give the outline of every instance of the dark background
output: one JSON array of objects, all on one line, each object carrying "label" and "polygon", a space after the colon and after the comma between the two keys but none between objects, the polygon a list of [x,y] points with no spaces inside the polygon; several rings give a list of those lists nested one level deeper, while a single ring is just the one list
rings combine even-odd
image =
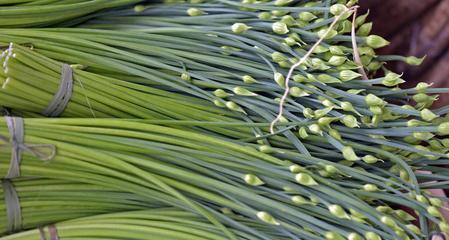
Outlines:
[{"label": "dark background", "polygon": [[[387,54],[412,55],[420,57],[426,55],[427,57],[423,64],[418,67],[405,65],[401,63],[395,64],[390,63],[387,67],[399,73],[403,72],[408,86],[414,86],[417,82],[422,81],[433,83],[435,87],[449,87],[449,0],[358,0],[363,9],[370,9],[370,20],[374,22],[373,33],[383,36],[393,43],[388,47],[382,49],[381,53]],[[444,94],[440,96],[439,105],[445,104],[449,104],[449,94]]]}]

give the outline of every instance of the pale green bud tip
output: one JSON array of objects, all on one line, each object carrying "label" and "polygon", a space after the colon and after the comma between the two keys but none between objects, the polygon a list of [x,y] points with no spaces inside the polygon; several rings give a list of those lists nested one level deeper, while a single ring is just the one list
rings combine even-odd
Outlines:
[{"label": "pale green bud tip", "polygon": [[332,165],[326,165],[324,168],[326,172],[329,172],[327,173],[333,174],[338,173],[338,169],[334,166]]},{"label": "pale green bud tip", "polygon": [[330,7],[330,13],[334,15],[335,16],[341,15],[342,14],[348,11],[348,9],[345,5],[341,4],[335,4]]},{"label": "pale green bud tip", "polygon": [[323,135],[323,132],[319,124],[312,124],[308,126],[309,131],[314,134],[321,135]]},{"label": "pale green bud tip", "polygon": [[300,205],[309,204],[309,201],[304,198],[304,197],[297,195],[292,197],[291,196],[291,201],[296,204]]},{"label": "pale green bud tip", "polygon": [[357,161],[361,159],[356,155],[356,154],[354,150],[351,146],[344,146],[342,149],[342,153],[344,158],[349,161]]},{"label": "pale green bud tip", "polygon": [[278,72],[274,74],[274,79],[277,84],[281,87],[285,87],[285,77],[280,73]]},{"label": "pale green bud tip", "polygon": [[421,231],[416,225],[412,224],[409,224],[405,226],[414,233],[418,235],[421,235]]},{"label": "pale green bud tip", "polygon": [[275,220],[273,216],[266,212],[262,211],[257,213],[257,217],[261,220],[267,223],[274,225],[280,225],[280,223]]},{"label": "pale green bud tip", "polygon": [[272,28],[273,32],[275,32],[277,34],[285,34],[289,32],[289,30],[287,24],[283,22],[276,22],[272,24]]},{"label": "pale green bud tip", "polygon": [[366,44],[370,47],[375,48],[373,49],[384,47],[390,44],[390,42],[381,37],[377,35],[371,35],[367,37],[366,38]]},{"label": "pale green bud tip", "polygon": [[382,238],[377,234],[373,232],[366,232],[365,235],[366,240],[382,240]]},{"label": "pale green bud tip", "polygon": [[443,221],[438,224],[438,225],[441,231],[445,233],[449,234],[449,224],[446,222]]},{"label": "pale green bud tip", "polygon": [[284,6],[289,4],[294,0],[276,0],[274,3],[275,6]]},{"label": "pale green bud tip", "polygon": [[191,81],[191,76],[190,75],[186,73],[182,73],[181,75],[181,79],[185,81]]},{"label": "pale green bud tip", "polygon": [[245,113],[245,111],[239,106],[234,102],[230,101],[226,102],[226,107],[231,110],[240,112]]},{"label": "pale green bud tip", "polygon": [[342,123],[346,126],[350,128],[354,128],[359,127],[359,124],[356,118],[352,115],[345,115],[341,120]]},{"label": "pale green bud tip", "polygon": [[187,14],[190,16],[200,16],[204,14],[204,12],[197,8],[190,8],[187,10]]},{"label": "pale green bud tip", "polygon": [[305,170],[304,168],[296,164],[294,164],[290,166],[289,167],[290,172],[294,173],[296,173],[294,174],[299,173]]},{"label": "pale green bud tip", "polygon": [[213,102],[217,107],[222,107],[223,108],[227,106],[221,101],[217,99],[214,99]]},{"label": "pale green bud tip", "polygon": [[237,95],[244,96],[257,96],[257,94],[248,90],[245,88],[238,86],[240,87],[237,87],[233,88],[233,92]]},{"label": "pale green bud tip", "polygon": [[357,78],[361,76],[362,75],[358,73],[351,70],[344,70],[342,71],[341,71],[339,75],[341,80],[345,81],[349,81]]},{"label": "pale green bud tip", "polygon": [[449,122],[444,122],[440,124],[437,129],[438,133],[438,134],[443,135],[449,135]]},{"label": "pale green bud tip", "polygon": [[335,232],[327,232],[325,235],[326,240],[345,240],[345,238],[341,235]]},{"label": "pale green bud tip", "polygon": [[386,216],[383,216],[380,218],[381,222],[390,227],[393,228],[397,226],[395,221],[390,217]]},{"label": "pale green bud tip", "polygon": [[260,178],[253,174],[246,174],[244,177],[244,181],[248,184],[254,186],[259,186],[264,184],[264,183]]},{"label": "pale green bud tip", "polygon": [[308,174],[306,173],[298,173],[297,175],[296,173],[295,179],[298,183],[307,186],[315,186],[319,184]]},{"label": "pale green bud tip", "polygon": [[363,237],[356,233],[350,233],[347,238],[349,239],[347,240],[363,240]]},{"label": "pale green bud tip", "polygon": [[381,160],[371,155],[367,155],[362,158],[362,159],[365,163],[372,164],[376,163]]},{"label": "pale green bud tip", "polygon": [[339,218],[343,218],[350,219],[349,215],[347,214],[343,208],[339,205],[333,204],[335,205],[332,205],[328,206],[328,209],[331,214]]},{"label": "pale green bud tip", "polygon": [[382,106],[386,104],[386,102],[380,98],[373,94],[369,94],[365,96],[365,101],[368,106]]},{"label": "pale green bud tip", "polygon": [[444,205],[442,200],[438,198],[429,198],[429,200],[433,207],[434,206],[439,207],[443,207],[443,205]]},{"label": "pale green bud tip", "polygon": [[422,119],[429,122],[433,120],[438,117],[436,114],[435,114],[430,110],[426,108],[422,110],[421,110],[420,114]]},{"label": "pale green bud tip", "polygon": [[318,37],[325,39],[330,39],[337,35],[339,33],[335,30],[331,29],[332,30],[327,29],[323,29],[317,32]]},{"label": "pale green bud tip", "polygon": [[138,13],[142,12],[146,9],[144,5],[136,5],[134,8],[134,12]]},{"label": "pale green bud tip", "polygon": [[227,93],[222,89],[218,89],[213,92],[215,96],[221,98],[225,98],[231,95]]},{"label": "pale green bud tip", "polygon": [[267,20],[271,19],[271,15],[272,17],[271,13],[267,12],[261,12],[258,16],[259,19],[263,20]]},{"label": "pale green bud tip", "polygon": [[441,213],[437,207],[433,206],[429,206],[428,208],[427,206],[427,212],[431,215],[435,217],[440,217],[441,215]]},{"label": "pale green bud tip", "polygon": [[339,66],[345,63],[347,59],[346,57],[340,56],[332,56],[328,61],[329,64],[333,66]]},{"label": "pale green bud tip", "polygon": [[425,60],[426,56],[422,57],[423,58],[418,58],[414,56],[410,56],[406,58],[405,57],[405,62],[410,65],[414,65],[416,66],[421,65],[424,60]]},{"label": "pale green bud tip", "polygon": [[314,13],[308,12],[301,12],[298,17],[299,17],[300,20],[308,22],[317,18],[318,17],[313,14]]},{"label": "pale green bud tip", "polygon": [[363,190],[367,191],[368,192],[374,192],[379,190],[377,186],[373,184],[366,184],[363,186]]},{"label": "pale green bud tip", "polygon": [[231,28],[233,32],[237,34],[241,34],[245,32],[251,28],[252,27],[250,27],[243,23],[236,23],[234,24],[233,24]]},{"label": "pale green bud tip", "polygon": [[403,76],[393,72],[388,72],[384,78],[383,82],[382,83],[386,86],[396,86],[396,85],[404,83],[405,81],[400,77]]},{"label": "pale green bud tip", "polygon": [[242,78],[243,82],[248,84],[257,83],[257,79],[256,81],[252,76],[248,75],[244,75]]},{"label": "pale green bud tip", "polygon": [[274,150],[271,146],[267,145],[262,145],[260,146],[259,147],[259,151],[263,153],[267,153],[267,154],[275,152],[274,151]]}]

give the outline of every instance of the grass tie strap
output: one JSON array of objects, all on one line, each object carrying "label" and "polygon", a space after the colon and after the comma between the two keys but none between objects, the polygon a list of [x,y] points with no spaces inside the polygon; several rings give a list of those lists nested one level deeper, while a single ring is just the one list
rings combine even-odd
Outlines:
[{"label": "grass tie strap", "polygon": [[[10,134],[10,142],[12,146],[12,150],[10,164],[7,175],[4,178],[9,179],[15,178],[20,176],[20,165],[22,153],[23,151],[27,151],[36,157],[42,160],[49,160],[53,159],[56,153],[56,146],[49,144],[24,144],[24,123],[23,119],[19,117],[15,117],[5,116],[6,123]],[[49,153],[41,150],[50,150]],[[7,142],[6,138],[0,136],[4,140]]]},{"label": "grass tie strap", "polygon": [[57,92],[48,106],[42,113],[44,115],[50,117],[55,117],[61,115],[64,111],[71,97],[73,88],[73,71],[69,64],[63,64],[62,66],[60,84]]},{"label": "grass tie strap", "polygon": [[6,209],[8,222],[7,227],[7,231],[11,233],[14,232],[21,230],[22,226],[22,216],[19,197],[13,185],[10,180],[6,179],[5,179],[3,180],[2,181],[2,186],[3,190]]},{"label": "grass tie strap", "polygon": [[[56,227],[55,225],[50,225],[47,227],[48,229],[50,239],[48,240],[59,240],[59,238]],[[40,236],[40,240],[47,240],[46,235],[44,228],[39,228]]]}]

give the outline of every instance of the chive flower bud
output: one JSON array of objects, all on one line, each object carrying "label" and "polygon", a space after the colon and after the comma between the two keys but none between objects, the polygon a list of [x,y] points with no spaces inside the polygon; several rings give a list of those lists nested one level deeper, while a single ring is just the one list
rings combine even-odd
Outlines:
[{"label": "chive flower bud", "polygon": [[321,126],[329,126],[329,124],[330,124],[338,119],[339,118],[333,117],[322,117],[318,119],[318,124]]},{"label": "chive flower bud", "polygon": [[397,225],[395,221],[390,217],[386,216],[382,216],[380,219],[381,222],[386,225],[392,228],[398,227],[397,226]]},{"label": "chive flower bud", "polygon": [[437,207],[433,206],[429,206],[428,208],[427,206],[427,212],[431,215],[435,217],[441,217],[441,213]]},{"label": "chive flower bud", "polygon": [[306,168],[299,166],[301,165],[296,164],[292,164],[294,165],[289,166],[289,171],[296,174],[297,173],[303,172],[305,169]]},{"label": "chive flower bud", "polygon": [[426,108],[422,110],[421,109],[420,115],[422,119],[429,122],[433,120],[438,117],[436,114],[435,114],[430,110]]},{"label": "chive flower bud", "polygon": [[221,101],[217,99],[214,99],[213,102],[215,106],[222,108],[226,107],[226,105]]},{"label": "chive flower bud", "polygon": [[275,220],[273,216],[266,212],[262,211],[257,213],[257,217],[261,220],[269,224],[276,225],[280,225],[280,223]]},{"label": "chive flower bud", "polygon": [[349,81],[357,78],[361,76],[362,75],[358,73],[351,70],[344,70],[339,73],[339,78],[344,81]]},{"label": "chive flower bud", "polygon": [[416,66],[421,65],[423,61],[424,61],[426,57],[425,56],[421,58],[419,58],[412,56],[408,56],[410,57],[405,58],[405,62],[410,65],[414,65]]},{"label": "chive flower bud", "polygon": [[338,140],[342,140],[341,134],[336,130],[334,129],[329,129],[328,132],[329,135]]},{"label": "chive flower bud", "polygon": [[285,86],[285,79],[283,75],[281,73],[277,72],[274,75],[274,79],[277,84],[281,87],[284,88]]},{"label": "chive flower bud", "polygon": [[338,173],[338,170],[335,166],[331,165],[325,165],[324,170],[325,168],[325,171],[331,174],[335,174]]},{"label": "chive flower bud", "polygon": [[313,195],[309,197],[310,201],[315,205],[319,204],[320,203],[320,199],[314,195]]},{"label": "chive flower bud", "polygon": [[312,124],[308,126],[309,131],[314,134],[321,135],[322,137],[323,133],[321,127],[317,124]]},{"label": "chive flower bud", "polygon": [[253,174],[246,174],[244,177],[244,181],[248,184],[254,186],[259,186],[264,184],[264,183],[260,178]]},{"label": "chive flower bud", "polygon": [[298,205],[302,205],[309,204],[311,203],[303,197],[299,195],[294,195],[296,196],[292,196],[291,199],[292,202]]},{"label": "chive flower bud", "polygon": [[353,106],[351,102],[345,101],[343,102],[341,102],[340,106],[342,109],[342,110],[350,112],[357,112]]},{"label": "chive flower bud", "polygon": [[274,150],[271,146],[267,145],[260,145],[262,146],[258,146],[260,147],[258,148],[260,152],[269,154],[274,152]]},{"label": "chive flower bud", "polygon": [[314,113],[315,118],[320,118],[327,115],[330,111],[332,111],[333,108],[331,107],[326,107],[326,108],[315,110]]},{"label": "chive flower bud", "polygon": [[352,161],[357,161],[361,159],[356,155],[356,154],[354,150],[351,146],[344,146],[341,151],[345,160]]},{"label": "chive flower bud", "polygon": [[348,9],[345,5],[341,4],[335,4],[330,7],[330,13],[335,16],[341,15],[342,14],[348,11]]},{"label": "chive flower bud", "polygon": [[233,88],[233,92],[237,95],[242,96],[256,96],[259,95],[255,93],[250,91],[243,87],[238,86]]},{"label": "chive flower bud", "polygon": [[414,132],[412,135],[415,139],[420,140],[426,141],[432,139],[435,135],[431,134],[433,133],[425,132]]},{"label": "chive flower bud", "polygon": [[303,139],[305,139],[309,136],[305,127],[301,127],[298,131],[299,137]]},{"label": "chive flower bud", "polygon": [[367,37],[366,38],[366,44],[370,47],[374,48],[375,49],[384,47],[390,44],[390,42],[389,42],[383,38],[377,35],[371,35]]},{"label": "chive flower bud", "polygon": [[300,20],[308,22],[317,18],[317,16],[310,12],[300,12],[298,16]]},{"label": "chive flower bud", "polygon": [[289,46],[293,46],[298,44],[297,42],[294,38],[290,37],[286,37],[285,39],[284,37],[284,42]]},{"label": "chive flower bud", "polygon": [[290,95],[292,95],[294,97],[301,97],[307,96],[311,95],[302,89],[298,87],[291,87],[290,90]]},{"label": "chive flower bud", "polygon": [[347,49],[345,47],[341,46],[330,46],[329,49],[330,53],[332,53],[334,55],[342,55],[346,54],[343,52]]},{"label": "chive flower bud", "polygon": [[380,98],[373,94],[369,94],[365,96],[365,101],[368,106],[382,106],[386,105],[386,102]]},{"label": "chive flower bud", "polygon": [[232,94],[229,94],[222,89],[217,89],[213,92],[215,96],[221,98],[225,98],[231,95]]},{"label": "chive flower bud", "polygon": [[383,85],[391,87],[392,86],[396,86],[396,85],[404,83],[405,81],[402,79],[401,78],[402,75],[396,74],[398,73],[390,72],[385,75],[383,82],[382,80]]},{"label": "chive flower bud", "polygon": [[246,114],[246,112],[239,106],[235,103],[235,102],[229,101],[225,103],[226,107],[231,110],[234,111],[241,112]]},{"label": "chive flower bud", "polygon": [[366,240],[382,240],[382,238],[377,234],[373,232],[366,232],[365,235]]},{"label": "chive flower bud", "polygon": [[289,4],[294,0],[276,0],[274,3],[275,6],[284,6]]},{"label": "chive flower bud", "polygon": [[421,235],[421,231],[416,225],[412,224],[408,224],[407,223],[406,228],[410,230],[417,235]]},{"label": "chive flower bud", "polygon": [[345,115],[344,117],[340,119],[340,123],[341,121],[346,127],[353,128],[359,127],[359,124],[356,118],[352,115]]},{"label": "chive flower bud", "polygon": [[308,108],[304,108],[303,111],[304,118],[305,117],[309,119],[315,118],[314,117],[314,111],[312,109]]},{"label": "chive flower bud", "polygon": [[326,29],[322,29],[317,32],[318,37],[325,39],[330,39],[339,34],[338,33],[336,30],[332,29],[330,30]]},{"label": "chive flower bud", "polygon": [[347,59],[346,57],[340,56],[332,56],[328,61],[329,64],[333,66],[339,66],[345,63]]},{"label": "chive flower bud", "polygon": [[350,233],[347,238],[349,240],[363,240],[363,237],[356,233]]},{"label": "chive flower bud", "polygon": [[191,80],[191,76],[190,75],[186,73],[182,73],[181,75],[181,79],[185,81],[190,82]]},{"label": "chive flower bud", "polygon": [[416,198],[417,201],[421,203],[427,204],[429,203],[426,197],[422,195],[417,195]]},{"label": "chive flower bud", "polygon": [[287,59],[287,57],[283,54],[279,52],[273,52],[271,55],[272,60],[277,63],[284,61],[288,60]]},{"label": "chive flower bud", "polygon": [[290,15],[286,15],[282,17],[281,22],[286,24],[288,28],[289,27],[294,26],[296,24],[296,20]]},{"label": "chive flower bud", "polygon": [[418,93],[425,93],[426,91],[431,85],[424,82],[421,82],[417,84],[415,88],[416,89]]},{"label": "chive flower bud", "polygon": [[204,12],[197,8],[189,8],[187,11],[187,13],[188,15],[193,17],[196,16],[200,16],[204,14]]},{"label": "chive flower bud", "polygon": [[341,235],[335,232],[327,232],[325,235],[326,240],[345,240],[345,238]]},{"label": "chive flower bud", "polygon": [[442,205],[444,205],[442,200],[438,198],[429,198],[429,200],[432,206],[440,207],[440,208],[444,206]]},{"label": "chive flower bud", "polygon": [[330,213],[338,218],[341,218],[350,219],[349,215],[347,214],[343,208],[339,205],[333,204],[328,206],[328,209]]},{"label": "chive flower bud", "polygon": [[437,131],[439,135],[449,135],[449,122],[444,122],[442,123],[438,126]]},{"label": "chive flower bud", "polygon": [[394,210],[394,214],[399,218],[402,220],[407,221],[411,221],[416,220],[415,217],[414,217],[405,211],[400,209],[398,210]]},{"label": "chive flower bud", "polygon": [[287,34],[289,31],[287,24],[283,22],[278,22],[280,21],[273,23],[272,25],[272,29],[274,33],[282,35],[283,34]]},{"label": "chive flower bud", "polygon": [[244,33],[251,28],[252,27],[250,27],[243,23],[234,23],[231,28],[232,32],[237,33],[235,34],[240,34]]},{"label": "chive flower bud", "polygon": [[376,210],[379,212],[383,213],[388,214],[394,211],[393,210],[391,207],[385,206],[379,206],[375,208],[377,209]]},{"label": "chive flower bud", "polygon": [[367,155],[363,157],[362,158],[362,159],[365,163],[372,164],[376,163],[381,160],[371,155]]},{"label": "chive flower bud", "polygon": [[449,224],[447,222],[443,221],[438,224],[438,225],[441,231],[445,233],[448,233],[449,235]]},{"label": "chive flower bud", "polygon": [[134,12],[138,13],[142,12],[146,9],[144,5],[137,5],[135,6],[134,7]]},{"label": "chive flower bud", "polygon": [[379,106],[370,106],[369,109],[375,116],[379,116],[383,114],[384,112],[383,113],[383,108]]},{"label": "chive flower bud", "polygon": [[270,20],[272,16],[270,12],[260,12],[262,13],[258,14],[258,18],[261,20]]},{"label": "chive flower bud", "polygon": [[257,83],[257,79],[256,81],[252,76],[248,75],[244,75],[242,78],[243,82],[248,84]]},{"label": "chive flower bud", "polygon": [[372,184],[367,184],[363,185],[363,190],[367,191],[368,192],[375,192],[379,190],[379,189],[376,185]]},{"label": "chive flower bud", "polygon": [[296,182],[297,182],[302,185],[309,186],[314,186],[319,185],[309,174],[305,173],[297,173],[295,177]]},{"label": "chive flower bud", "polygon": [[368,36],[371,32],[373,24],[372,22],[368,22],[370,23],[366,23],[360,26],[356,33],[359,36]]}]

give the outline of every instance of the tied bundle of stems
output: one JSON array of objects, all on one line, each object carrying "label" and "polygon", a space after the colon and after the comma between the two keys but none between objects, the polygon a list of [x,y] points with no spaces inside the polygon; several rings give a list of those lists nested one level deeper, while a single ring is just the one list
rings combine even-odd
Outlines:
[{"label": "tied bundle of stems", "polygon": [[[27,178],[19,178],[10,181],[14,190],[17,194],[21,212],[21,227],[24,229],[30,229],[60,221],[72,219],[105,213],[109,213],[125,211],[140,210],[164,206],[157,202],[151,202],[146,199],[140,197],[126,192],[120,192],[116,190],[95,185],[57,179]],[[3,235],[9,233],[7,229],[8,219],[6,215],[6,211],[11,203],[2,201],[0,205],[0,220],[0,234]],[[0,199],[4,199],[4,189],[0,188]]]},{"label": "tied bundle of stems", "polygon": [[80,0],[76,1],[70,0],[0,0],[0,16],[2,16],[0,27],[43,27],[62,23],[79,18],[83,19],[84,18],[88,19],[88,15],[102,10],[114,8],[138,3],[143,1],[137,0]]},{"label": "tied bundle of stems", "polygon": [[[375,167],[381,174],[377,175],[363,169],[348,167],[318,158],[310,157],[287,150],[274,156],[257,151],[254,144],[235,143],[231,140],[180,129],[176,126],[179,122],[165,122],[163,126],[147,123],[143,120],[83,119],[26,119],[25,144],[40,143],[56,145],[58,152],[50,164],[25,153],[21,166],[22,176],[48,177],[79,181],[117,189],[183,209],[202,216],[223,231],[223,237],[237,238],[227,227],[235,228],[258,239],[273,239],[272,234],[281,238],[288,238],[292,236],[309,239],[331,238],[331,236],[364,236],[368,239],[380,238],[385,239],[405,238],[421,239],[421,231],[410,222],[415,218],[402,210],[390,208],[395,204],[415,209],[422,220],[432,222],[443,230],[447,225],[438,210],[444,202],[425,191],[417,193],[413,188],[417,187],[403,181],[395,181],[388,178],[392,175]],[[444,184],[443,176],[427,175],[429,182]],[[323,168],[334,176],[326,179],[315,173]],[[254,227],[244,218],[263,223],[263,227]],[[243,219],[235,221],[226,214],[230,211]],[[0,131],[1,135],[7,135],[8,130],[2,124]],[[8,161],[2,160],[0,169],[7,169]],[[8,153],[4,152],[1,159],[7,159]]]}]

